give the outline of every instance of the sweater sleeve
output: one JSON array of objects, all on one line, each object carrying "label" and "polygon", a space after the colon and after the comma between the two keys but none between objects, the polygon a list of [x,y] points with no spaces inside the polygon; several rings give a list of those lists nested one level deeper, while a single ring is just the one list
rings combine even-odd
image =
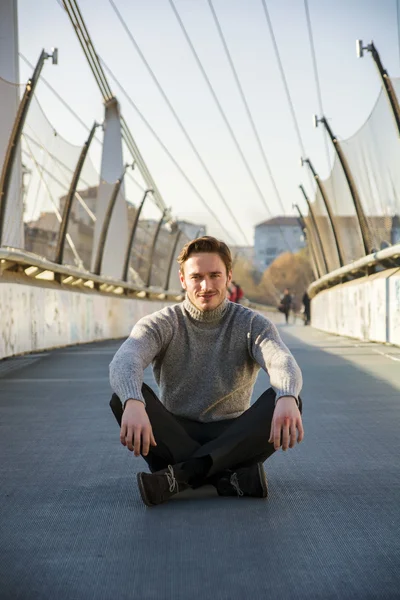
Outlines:
[{"label": "sweater sleeve", "polygon": [[156,356],[163,352],[171,339],[173,328],[166,315],[159,312],[140,319],[134,326],[128,339],[124,342],[115,355],[110,365],[110,383],[113,390],[119,397],[122,403],[131,398],[145,402],[141,391],[143,383],[143,377],[144,369],[148,367]]},{"label": "sweater sleeve", "polygon": [[268,319],[259,314],[255,314],[252,320],[250,336],[251,352],[254,359],[269,376],[271,385],[276,393],[276,400],[283,396],[293,396],[298,402],[298,397],[302,387],[302,373],[295,359],[287,347],[282,340],[275,325]]}]

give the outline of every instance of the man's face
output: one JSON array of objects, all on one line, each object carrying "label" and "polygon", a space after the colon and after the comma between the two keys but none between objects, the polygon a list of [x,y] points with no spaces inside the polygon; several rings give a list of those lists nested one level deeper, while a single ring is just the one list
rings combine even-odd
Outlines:
[{"label": "man's face", "polygon": [[225,264],[219,255],[215,253],[199,253],[192,254],[182,266],[183,274],[180,270],[180,279],[182,287],[186,290],[189,299],[200,311],[209,311],[218,307],[226,297],[226,291],[232,277],[231,271],[227,276]]}]

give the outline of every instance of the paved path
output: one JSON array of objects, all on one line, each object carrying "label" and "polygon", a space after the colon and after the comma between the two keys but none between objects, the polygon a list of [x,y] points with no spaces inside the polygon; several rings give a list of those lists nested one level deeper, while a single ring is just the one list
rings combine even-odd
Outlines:
[{"label": "paved path", "polygon": [[[234,600],[266,598],[286,599],[400,599],[400,349],[361,343],[320,333],[308,327],[291,325],[280,330],[303,369],[305,384],[303,392],[306,440],[292,451],[276,453],[265,465],[270,486],[269,500],[218,498],[210,487],[195,495],[187,494],[165,505],[148,509],[141,503],[134,474],[145,467],[143,459],[135,459],[119,444],[118,429],[109,410],[108,364],[119,343],[113,342],[75,347],[0,362],[0,536],[0,600]],[[255,396],[268,384],[265,374],[258,379]],[[147,372],[147,382],[151,384],[153,375]]]}]

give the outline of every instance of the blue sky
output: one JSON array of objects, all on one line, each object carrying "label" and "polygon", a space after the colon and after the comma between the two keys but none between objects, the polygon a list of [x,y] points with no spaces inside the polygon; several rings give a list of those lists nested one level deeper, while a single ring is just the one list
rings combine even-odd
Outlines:
[{"label": "blue sky", "polygon": [[[254,225],[282,211],[262,160],[215,27],[207,0],[175,0],[175,4],[268,204],[269,213],[261,201],[238,155],[180,29],[168,0],[114,0],[120,12],[240,223],[248,241],[252,242]],[[380,89],[380,81],[370,55],[356,59],[355,39],[374,40],[386,68],[392,77],[400,76],[398,5],[397,0],[308,0],[324,111],[339,139],[349,137],[363,124],[372,109]],[[212,0],[261,138],[286,214],[293,214],[292,203],[297,202],[303,207],[298,185],[303,182],[311,196],[312,188],[306,172],[298,164],[300,151],[279,72],[261,0]],[[80,0],[79,5],[97,51],[123,86],[238,244],[246,242],[213,189],[122,27],[108,0]],[[56,0],[18,0],[20,51],[31,63],[35,63],[42,48],[59,47],[59,66],[46,65],[42,74],[89,127],[95,119],[102,121],[102,99],[67,15]],[[312,127],[312,115],[319,110],[303,0],[267,0],[267,6],[306,151],[322,177],[328,176],[329,168],[322,130]],[[187,185],[110,77],[110,86],[120,101],[125,118],[168,206],[176,216],[207,224],[210,234],[224,235]],[[88,134],[42,83],[36,92],[39,101],[58,133],[74,144],[82,145]],[[21,60],[20,81],[26,81],[32,70]],[[137,203],[140,193],[128,187],[129,199]],[[99,146],[93,145],[92,157],[99,165]]]}]

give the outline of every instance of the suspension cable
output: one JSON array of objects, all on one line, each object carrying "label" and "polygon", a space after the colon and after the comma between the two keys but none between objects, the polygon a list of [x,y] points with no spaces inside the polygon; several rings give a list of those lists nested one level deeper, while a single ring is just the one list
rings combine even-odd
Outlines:
[{"label": "suspension cable", "polygon": [[236,69],[230,52],[218,18],[213,5],[212,0],[207,0],[221,41],[240,95],[242,101],[256,141],[266,169],[276,196],[284,215],[286,211],[284,206],[268,160],[250,108]]},{"label": "suspension cable", "polygon": [[268,213],[271,217],[271,212],[266,199],[263,194],[258,184],[247,160],[245,157],[231,125],[228,120],[221,104],[218,98],[207,74],[204,68],[189,36],[173,0],[168,0],[171,7],[194,57],[197,65],[204,79],[222,118],[228,130],[232,140],[247,172],[253,184],[260,199]]},{"label": "suspension cable", "polygon": [[118,80],[106,64],[103,59],[100,58],[101,62],[108,73],[142,121],[162,148],[168,157],[175,166],[188,185],[206,209],[208,211],[228,237],[235,243],[236,243],[231,234],[225,229],[220,220],[197,189],[169,150],[147,120]]},{"label": "suspension cable", "polygon": [[[308,0],[304,0],[308,32],[310,46],[313,66],[314,76],[317,94],[319,110],[322,117],[324,115],[321,88],[319,78],[315,49],[313,38],[312,27],[309,9],[308,4]],[[328,134],[324,127],[324,141],[326,156],[328,167],[328,177],[332,170],[329,150],[328,139]],[[333,194],[335,198],[334,184],[333,177],[332,179],[333,189]]]},{"label": "suspension cable", "polygon": [[[291,116],[302,158],[306,158],[307,156],[298,121],[294,107],[294,104],[291,96],[279,50],[269,13],[265,0],[262,0],[262,4],[264,9],[264,12],[273,46],[278,67],[288,103]],[[314,187],[314,181],[309,170],[307,171],[312,187]]]},{"label": "suspension cable", "polygon": [[97,83],[99,87],[104,100],[106,102],[111,99],[113,95],[100,65],[89,34],[86,27],[81,14],[75,0],[63,0],[63,5],[69,17],[74,28],[79,41]]},{"label": "suspension cable", "polygon": [[247,245],[250,245],[246,235],[227,202],[227,201],[201,156],[187,130],[180,119],[170,100],[164,90],[154,72],[147,61],[137,42],[120,13],[113,0],[109,0],[112,7],[120,22],[140,57],[157,88],[173,115],[180,129],[191,148],[207,175],[215,191],[223,203],[231,218],[241,233]]},{"label": "suspension cable", "polygon": [[[114,98],[110,87],[104,73],[101,62],[95,50],[81,13],[77,4],[76,0],[62,0],[62,6],[66,11],[75,30],[79,41],[83,50],[96,81],[106,103]],[[140,170],[147,187],[153,190],[154,199],[159,206],[161,210],[168,210],[164,201],[140,153],[138,148],[134,142],[133,137],[126,123],[121,116],[121,124],[125,131],[126,138],[128,147],[132,153],[133,158],[137,164]]]},{"label": "suspension cable", "polygon": [[[265,208],[269,217],[273,217],[265,197],[241,148],[237,138],[221,104],[217,96],[208,76],[189,36],[173,0],[169,0],[170,5],[179,24],[183,34],[189,46],[200,71],[201,72],[213,99],[218,109],[219,113],[227,128],[234,145],[241,159],[243,165],[253,185],[257,195]],[[283,241],[290,251],[292,251],[291,245],[286,238],[281,227],[278,226]]]}]

